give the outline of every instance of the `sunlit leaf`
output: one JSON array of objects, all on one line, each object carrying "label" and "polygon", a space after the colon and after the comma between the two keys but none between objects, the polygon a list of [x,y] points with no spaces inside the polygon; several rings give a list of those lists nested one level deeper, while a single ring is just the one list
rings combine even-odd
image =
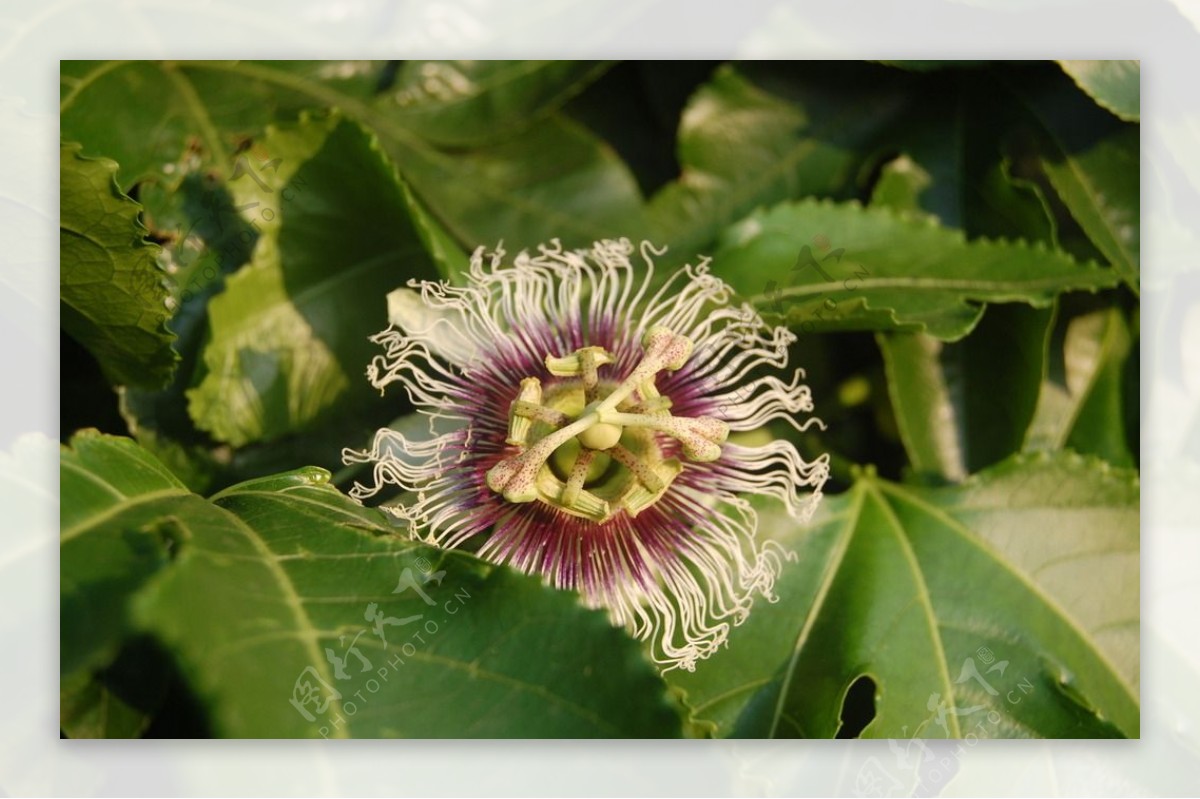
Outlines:
[{"label": "sunlit leaf", "polygon": [[[63,601],[64,670],[99,638],[98,626],[115,641],[135,629],[113,623],[112,613],[132,604],[136,630],[153,634],[173,657],[204,706],[214,734],[235,737],[655,737],[680,735],[681,722],[659,675],[642,657],[640,646],[599,612],[583,609],[576,596],[463,554],[446,553],[400,537],[379,512],[353,503],[328,484],[328,473],[310,468],[239,484],[206,501],[182,489],[161,466],[127,439],[92,435],[78,437],[64,454],[64,475],[78,481],[64,486]],[[137,543],[167,527],[172,531],[169,565],[156,547]],[[144,554],[140,571],[112,555],[128,549]]]},{"label": "sunlit leaf", "polygon": [[1140,118],[1140,62],[1127,60],[1059,60],[1060,66],[1095,102],[1124,120],[1137,122]]},{"label": "sunlit leaf", "polygon": [[1116,272],[1076,261],[1041,244],[984,240],[967,241],[961,232],[884,209],[816,201],[783,204],[754,214],[725,232],[712,268],[769,318],[781,319],[803,333],[836,330],[886,330],[923,331],[942,340],[958,340],[976,325],[985,302],[1020,302],[1044,308],[1061,292],[1080,289],[1095,290],[1115,284]]},{"label": "sunlit leaf", "polygon": [[861,735],[874,738],[1007,737],[1138,737],[1139,491],[1135,474],[1069,455],[1015,458],[954,488],[920,489],[865,476],[846,494],[828,501],[814,526],[798,529],[781,514],[768,514],[763,522],[799,556],[777,583],[781,601],[756,609],[746,624],[732,631],[728,647],[690,674],[672,675],[698,720],[716,724],[718,736],[831,737],[838,733],[846,690],[863,675],[874,682],[874,712]]},{"label": "sunlit leaf", "polygon": [[96,357],[109,380],[115,384],[160,386],[170,378],[177,360],[165,322],[171,315],[165,276],[155,260],[160,248],[144,241],[146,230],[139,220],[140,205],[121,193],[114,179],[117,165],[110,160],[81,158],[77,144],[63,144],[60,151],[60,286],[62,327]]},{"label": "sunlit leaf", "polygon": [[353,123],[335,116],[324,120],[306,120],[294,128],[273,128],[263,140],[266,162],[247,161],[245,172],[232,183],[236,198],[261,231],[251,264],[228,279],[225,291],[209,303],[211,339],[204,349],[203,361],[207,374],[188,395],[190,412],[199,427],[236,446],[298,430],[376,396],[363,375],[376,350],[368,337],[387,326],[386,293],[414,277],[433,277],[437,272],[411,217],[403,186],[372,137]]}]

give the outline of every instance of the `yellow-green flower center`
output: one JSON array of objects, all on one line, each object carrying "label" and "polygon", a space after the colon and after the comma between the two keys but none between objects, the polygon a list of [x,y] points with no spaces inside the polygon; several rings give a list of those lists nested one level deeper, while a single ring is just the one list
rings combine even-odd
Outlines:
[{"label": "yellow-green flower center", "polygon": [[547,371],[559,380],[545,391],[538,377],[526,377],[510,409],[508,443],[520,451],[496,464],[487,474],[487,486],[513,503],[541,501],[572,514],[604,523],[622,509],[634,516],[657,501],[683,468],[677,458],[664,458],[655,433],[665,434],[679,440],[684,456],[694,461],[715,461],[729,432],[726,424],[712,417],[678,417],[670,414],[671,401],[658,393],[654,379],[660,371],[680,369],[691,354],[692,341],[665,328],[654,328],[644,336],[644,359],[621,383],[601,380],[598,368],[615,360],[601,347],[586,347],[564,357],[546,356]]}]

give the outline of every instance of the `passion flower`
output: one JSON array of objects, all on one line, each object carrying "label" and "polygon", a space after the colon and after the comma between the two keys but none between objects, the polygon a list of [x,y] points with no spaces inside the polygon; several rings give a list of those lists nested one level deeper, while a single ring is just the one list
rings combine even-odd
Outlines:
[{"label": "passion flower", "polygon": [[791,443],[761,434],[738,441],[776,419],[802,430],[814,422],[812,397],[797,369],[786,382],[774,373],[786,367],[792,333],[766,324],[749,305],[732,306],[729,286],[709,273],[707,258],[656,283],[653,259],[664,252],[623,239],[596,242],[590,250],[564,250],[557,240],[504,264],[504,250],[474,252],[465,286],[415,281],[388,296],[391,326],[371,339],[385,349],[368,368],[369,381],[380,390],[399,382],[419,411],[430,416],[429,437],[415,441],[390,428],[377,431],[370,451],[344,450],[345,461],[373,465],[372,480],[354,485],[350,495],[361,500],[392,484],[415,495],[410,502],[385,507],[408,522],[414,536],[445,549],[471,545],[480,557],[542,576],[557,588],[573,590],[645,642],[661,667],[690,669],[725,643],[731,627],[745,621],[757,596],[774,601],[773,586],[788,552],[774,542],[757,539],[757,515],[744,494],[772,496],[800,521],[812,514],[828,474],[827,455],[806,463]]}]

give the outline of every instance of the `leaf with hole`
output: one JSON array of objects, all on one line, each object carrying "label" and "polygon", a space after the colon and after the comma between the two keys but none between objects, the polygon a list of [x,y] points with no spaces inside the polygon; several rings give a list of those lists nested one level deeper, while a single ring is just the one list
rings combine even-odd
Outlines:
[{"label": "leaf with hole", "polygon": [[728,646],[691,674],[671,674],[671,683],[684,691],[695,721],[715,723],[718,735],[744,737],[833,737],[839,730],[847,690],[863,675],[876,684],[875,714],[861,734],[871,738],[1008,737],[1095,738],[1139,735],[1139,556],[1139,492],[1136,474],[1071,454],[1015,457],[952,488],[916,488],[864,475],[847,494],[826,499],[813,526],[799,527],[778,512],[764,510],[763,525],[798,555],[777,583],[781,601],[755,609],[748,622],[732,631]]}]

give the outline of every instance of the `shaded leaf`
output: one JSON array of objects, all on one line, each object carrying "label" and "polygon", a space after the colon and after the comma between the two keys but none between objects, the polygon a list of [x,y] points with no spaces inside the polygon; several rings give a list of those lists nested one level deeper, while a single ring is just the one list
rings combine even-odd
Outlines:
[{"label": "shaded leaf", "polygon": [[[900,154],[884,167],[872,194],[871,204],[933,214],[943,226],[961,228],[968,238],[995,237],[1055,243],[1053,217],[1039,186],[1013,175],[1012,165],[1002,150],[1003,135],[1012,125],[1013,108],[994,100],[1003,95],[990,82],[956,73],[925,76],[920,85],[921,102],[913,104],[897,124],[889,142]],[[891,195],[907,180],[908,194]]]},{"label": "shaded leaf", "polygon": [[401,66],[395,83],[376,103],[386,112],[390,110],[413,133],[438,146],[473,146],[508,137],[524,129],[538,118],[557,108],[602,74],[611,65],[606,62],[569,61],[424,61],[405,61]]},{"label": "shaded leaf", "polygon": [[106,739],[140,737],[146,732],[166,693],[168,676],[160,656],[145,639],[134,639],[123,647],[115,662],[98,672],[79,671],[61,680],[59,703],[60,728],[69,738]]},{"label": "shaded leaf", "polygon": [[60,695],[60,727],[68,737],[93,739],[104,738],[138,738],[150,722],[147,716],[118,697],[106,686],[84,671],[64,680]]},{"label": "shaded leaf", "polygon": [[1069,212],[1096,247],[1134,290],[1138,291],[1140,264],[1140,131],[1137,125],[1121,122],[1089,102],[1063,75],[1054,80],[1017,81],[1014,88],[1030,113],[1032,142],[1042,169]]},{"label": "shaded leaf", "polygon": [[444,227],[469,249],[504,242],[506,249],[517,250],[558,238],[568,247],[585,246],[600,238],[641,237],[644,230],[642,199],[633,175],[610,148],[579,125],[558,114],[543,119],[517,138],[457,153],[442,152],[401,134],[392,120],[375,122],[389,151],[416,192]]},{"label": "shaded leaf", "polygon": [[720,67],[711,82],[697,92],[683,112],[678,138],[678,159],[683,170],[678,180],[655,195],[647,209],[656,240],[669,244],[681,258],[689,258],[715,240],[721,230],[761,205],[812,195],[846,196],[869,149],[906,103],[900,75],[867,66],[814,63],[802,65],[746,65]]},{"label": "shaded leaf", "polygon": [[[278,201],[259,201],[257,206],[245,208],[251,218],[244,219],[223,183],[190,174],[173,192],[158,184],[142,184],[140,195],[146,199],[150,227],[165,238],[163,260],[176,277],[175,295],[181,306],[169,325],[178,336],[175,346],[183,359],[170,386],[156,391],[127,388],[120,391],[121,411],[131,433],[193,491],[207,493],[255,475],[277,472],[303,462],[331,469],[341,468],[341,450],[349,442],[367,442],[375,430],[394,416],[398,409],[394,403],[382,403],[351,414],[337,414],[313,429],[232,450],[196,427],[188,413],[186,394],[203,375],[202,362],[208,324],[208,301],[224,287],[224,279],[244,264],[265,223],[263,211],[273,212]],[[453,248],[411,201],[418,232],[429,235],[427,246],[447,272],[460,270]],[[261,144],[248,156],[247,165],[253,169],[270,160]],[[249,176],[239,179],[245,189],[257,187]],[[256,200],[246,196],[246,207]]]},{"label": "shaded leaf", "polygon": [[60,467],[61,512],[60,563],[60,673],[65,676],[106,665],[116,654],[119,644],[130,629],[127,608],[129,597],[171,560],[172,552],[189,527],[210,523],[212,515],[198,497],[191,497],[183,485],[160,464],[131,441],[102,435],[94,431],[83,431],[72,437],[70,448],[62,449]]},{"label": "shaded leaf", "polygon": [[270,158],[265,164],[252,162],[232,185],[235,197],[261,231],[251,265],[228,278],[226,289],[209,304],[211,338],[203,352],[206,373],[196,388],[188,392],[189,410],[197,425],[219,440],[238,446],[306,428],[332,414],[376,397],[363,375],[376,350],[367,338],[387,326],[385,294],[413,277],[433,277],[436,271],[410,215],[410,199],[372,137],[353,123],[334,116],[322,121],[306,120],[294,128],[271,128],[262,144]]},{"label": "shaded leaf", "polygon": [[1126,320],[1117,308],[1109,308],[1105,314],[1101,361],[1086,397],[1082,402],[1067,440],[1067,446],[1080,453],[1096,455],[1117,466],[1136,467],[1139,463],[1139,434],[1140,420],[1139,405],[1140,371],[1137,329]]},{"label": "shaded leaf", "polygon": [[1081,453],[1096,455],[1117,466],[1130,467],[1137,465],[1138,386],[1136,333],[1118,308],[1100,308],[1074,313],[1061,320],[1049,345],[1050,358],[1040,390],[1036,412],[1026,436],[1024,448],[1029,451],[1069,448]]},{"label": "shaded leaf", "polygon": [[78,144],[62,144],[60,151],[60,273],[61,325],[96,357],[108,379],[113,383],[158,386],[170,379],[178,357],[171,348],[173,337],[165,326],[170,314],[165,277],[155,261],[160,248],[144,241],[146,230],[138,220],[140,205],[121,193],[115,181],[116,164],[109,160],[81,158]]},{"label": "shaded leaf", "polygon": [[1045,308],[1059,292],[1081,289],[1093,290],[1113,285],[1118,279],[1113,271],[1078,262],[1041,244],[987,240],[967,241],[961,232],[942,228],[929,221],[882,209],[808,200],[755,213],[725,233],[713,261],[713,269],[766,315],[805,333],[834,330],[886,330],[923,331],[942,340],[956,340],[970,331],[980,318],[983,302],[1020,302]]},{"label": "shaded leaf", "polygon": [[[923,333],[882,332],[875,335],[884,359],[891,405],[911,466],[919,477],[958,481],[1019,451],[1036,405],[1044,373],[1049,327],[1055,311],[1010,304],[990,306],[977,326],[966,338],[949,344]],[[872,203],[900,210],[917,208],[919,188],[930,177],[904,155],[883,172]],[[1053,243],[1052,222],[1039,204],[1034,212],[1016,221],[1015,232]],[[1011,197],[1018,190],[1004,169],[992,186],[994,198]],[[1025,207],[1024,202],[1000,202],[1013,210]]]},{"label": "shaded leaf", "polygon": [[467,249],[504,241],[510,249],[531,246],[559,235],[567,245],[579,245],[605,236],[622,235],[638,236],[642,202],[633,177],[612,151],[582,128],[554,114],[540,119],[518,138],[473,150],[441,150],[418,135],[396,109],[368,101],[356,91],[347,91],[316,76],[291,72],[285,63],[182,62],[180,69],[195,81],[213,80],[218,73],[226,83],[246,86],[248,96],[282,90],[283,96],[307,98],[308,106],[334,106],[375,133],[425,207]]},{"label": "shaded leaf", "polygon": [[1140,118],[1140,62],[1132,60],[1059,60],[1059,64],[1075,83],[1097,103],[1123,120],[1137,122]]},{"label": "shaded leaf", "polygon": [[228,454],[220,458],[211,450],[219,444],[195,426],[187,410],[186,393],[199,373],[207,329],[207,308],[209,299],[224,288],[225,278],[247,263],[259,233],[239,214],[224,185],[210,176],[186,175],[172,187],[161,181],[147,181],[140,186],[139,195],[146,203],[146,218],[153,234],[163,242],[162,261],[174,278],[173,297],[179,306],[169,326],[177,336],[175,347],[181,359],[172,382],[158,390],[129,387],[119,390],[120,410],[128,431],[192,490],[202,494],[209,491],[229,462]]},{"label": "shaded leaf", "polygon": [[1037,403],[1043,374],[1045,343],[1053,311],[1018,305],[990,306],[975,330],[959,342],[945,343],[924,334],[903,333],[877,334],[887,372],[889,393],[901,436],[915,472],[955,482],[1020,450]]},{"label": "shaded leaf", "polygon": [[876,682],[875,715],[862,737],[909,739],[915,737],[1105,737],[1138,735],[1138,487],[1136,475],[1070,454],[1014,458],[953,488],[919,489],[864,476],[847,494],[825,501],[814,526],[799,529],[779,513],[766,516],[764,524],[799,556],[779,580],[780,603],[756,608],[748,621],[731,632],[729,645],[691,674],[671,674],[698,720],[716,723],[719,735],[832,737],[838,730],[844,693],[863,674]]},{"label": "shaded leaf", "polygon": [[[541,115],[560,100],[534,92],[520,101],[539,112],[520,137],[472,150],[443,150],[421,136],[422,123],[392,103],[372,99],[383,67],[365,62],[240,62],[198,61],[144,65],[146,76],[121,62],[69,64],[64,70],[63,129],[87,142],[88,151],[102,152],[131,163],[121,178],[125,186],[142,176],[163,174],[162,165],[198,161],[231,178],[236,169],[238,148],[273,121],[295,119],[303,109],[335,107],[375,132],[426,208],[467,250],[504,241],[511,249],[531,246],[557,236],[572,247],[608,236],[643,236],[642,199],[632,175],[611,149],[584,129],[557,114]],[[512,107],[500,94],[511,86],[501,82],[469,103],[473,109]],[[175,92],[161,109],[140,101],[142,84],[174,88]],[[159,131],[151,147],[141,146],[138,135],[144,128]],[[105,106],[121,109],[116,118],[104,118]],[[572,78],[560,75],[563,91],[571,91]]]}]

